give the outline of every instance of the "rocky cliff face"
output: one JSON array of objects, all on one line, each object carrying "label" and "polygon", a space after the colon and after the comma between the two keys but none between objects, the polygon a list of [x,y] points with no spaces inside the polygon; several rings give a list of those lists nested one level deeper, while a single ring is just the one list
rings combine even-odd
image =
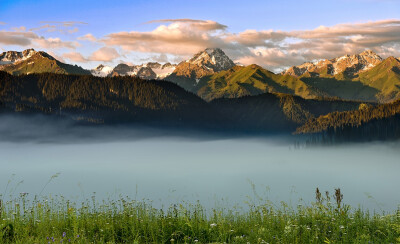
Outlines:
[{"label": "rocky cliff face", "polygon": [[25,60],[37,53],[34,49],[28,49],[21,52],[13,51],[2,52],[4,53],[0,54],[0,65],[11,64]]}]

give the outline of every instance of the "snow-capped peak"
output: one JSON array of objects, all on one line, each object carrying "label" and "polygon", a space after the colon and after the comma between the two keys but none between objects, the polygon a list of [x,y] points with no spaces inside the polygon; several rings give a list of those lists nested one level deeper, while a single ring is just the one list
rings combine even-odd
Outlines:
[{"label": "snow-capped peak", "polygon": [[4,52],[0,54],[0,65],[3,64],[13,64],[27,59],[37,53],[34,49],[28,49],[21,52],[14,51],[10,51]]},{"label": "snow-capped peak", "polygon": [[122,63],[113,68],[109,66],[100,65],[94,69],[90,70],[93,76],[99,76],[104,77],[113,75],[126,76],[137,76],[144,79],[162,79],[171,74],[175,69],[176,65],[168,63],[162,64],[155,62],[150,62],[137,65],[129,65]]},{"label": "snow-capped peak", "polygon": [[109,66],[106,66],[102,64],[100,64],[100,65],[96,67],[97,68],[91,70],[92,75],[94,76],[105,77],[109,75],[113,70],[113,68]]},{"label": "snow-capped peak", "polygon": [[201,66],[205,66],[206,68],[214,70],[215,72],[229,69],[236,65],[234,63],[220,48],[206,48],[205,50],[198,53],[192,58],[186,62],[197,65]]},{"label": "snow-capped peak", "polygon": [[351,55],[347,54],[340,57],[328,60],[329,59],[320,60],[319,62],[307,63],[298,66],[294,66],[283,73],[286,74],[298,76],[308,72],[318,73],[320,69],[321,70],[327,70],[329,75],[333,75],[345,72],[349,75],[355,75],[359,73],[370,69],[374,67],[381,62],[382,62],[382,58],[374,52],[370,50],[366,50],[359,54]]}]

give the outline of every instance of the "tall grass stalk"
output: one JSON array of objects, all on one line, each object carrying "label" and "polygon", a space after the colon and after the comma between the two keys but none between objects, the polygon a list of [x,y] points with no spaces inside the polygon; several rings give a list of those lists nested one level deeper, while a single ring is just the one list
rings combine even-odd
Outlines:
[{"label": "tall grass stalk", "polygon": [[316,202],[306,206],[300,205],[293,207],[285,203],[277,206],[267,201],[254,205],[250,205],[248,211],[238,211],[234,209],[222,208],[207,210],[198,202],[193,204],[189,203],[176,204],[164,209],[157,209],[144,201],[136,201],[126,197],[122,197],[118,200],[98,201],[95,198],[81,202],[72,202],[61,196],[36,197],[30,198],[24,193],[0,205],[0,243],[161,243],[393,243],[400,242],[400,210],[387,214],[370,213],[368,210],[354,209],[342,202],[343,196],[337,188],[331,203],[329,193],[323,197],[319,190],[316,191]]}]

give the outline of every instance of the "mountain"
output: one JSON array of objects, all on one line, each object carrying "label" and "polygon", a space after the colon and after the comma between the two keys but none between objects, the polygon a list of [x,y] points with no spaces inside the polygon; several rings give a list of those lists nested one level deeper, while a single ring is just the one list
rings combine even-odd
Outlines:
[{"label": "mountain", "polygon": [[[105,76],[136,76],[143,79],[162,79],[171,74],[175,70],[176,65],[168,63],[162,64],[155,62],[151,62],[139,65],[135,65],[119,64]],[[92,72],[93,76],[101,76],[102,73]]]},{"label": "mountain", "polygon": [[328,59],[321,60],[314,62],[307,62],[301,65],[292,67],[282,73],[294,76],[301,76],[308,73],[312,76],[332,76],[343,73],[348,77],[352,77],[360,73],[368,70],[374,67],[382,61],[382,58],[378,55],[370,50],[368,50],[359,54],[351,55],[347,55],[332,59],[328,60]]},{"label": "mountain", "polygon": [[257,95],[267,92],[297,95],[307,99],[321,97],[325,97],[372,102],[390,102],[400,97],[400,86],[398,76],[397,59],[385,60],[372,51],[367,51],[354,55],[347,55],[329,60],[323,60],[313,63],[306,63],[299,66],[295,66],[280,74],[275,74],[255,64],[247,66],[237,66],[219,49],[207,49],[198,53],[192,58],[179,64],[171,75],[165,78],[198,95],[208,101],[218,98],[235,98],[248,95]]},{"label": "mountain", "polygon": [[90,74],[101,77],[122,76],[136,76],[142,79],[150,80],[155,79],[163,79],[177,84],[185,89],[194,93],[208,101],[219,98],[235,98],[248,95],[258,95],[266,92],[273,93],[283,93],[300,96],[307,99],[311,99],[319,97],[326,97],[371,102],[387,103],[400,98],[400,61],[394,57],[390,57],[384,60],[372,51],[365,51],[359,54],[344,56],[329,60],[323,60],[313,63],[308,63],[298,66],[294,66],[280,74],[275,74],[257,65],[242,66],[236,65],[220,48],[207,48],[191,58],[176,65],[168,63],[164,64],[153,62],[137,65],[120,64],[113,68],[101,64],[90,72],[79,67],[63,63],[46,53],[28,49],[22,52],[9,51],[0,54],[0,69],[15,75],[23,74],[48,72],[66,74]]},{"label": "mountain", "polygon": [[304,75],[299,78],[307,84],[323,92],[327,96],[350,100],[371,101],[376,102],[387,103],[395,100],[400,97],[400,61],[392,57],[389,57],[375,66],[352,77],[350,77],[343,73],[328,77],[328,76],[323,77]]},{"label": "mountain", "polygon": [[265,93],[283,93],[301,96],[304,98],[315,98],[322,95],[319,92],[299,79],[295,77],[287,75],[281,75],[275,74],[257,65],[253,64],[248,66],[236,66],[228,70],[212,74],[201,78],[194,90],[199,96],[208,101],[218,98],[234,98]]},{"label": "mountain", "polygon": [[197,53],[190,59],[182,62],[178,64],[172,74],[166,77],[165,80],[173,82],[179,85],[187,90],[191,91],[195,90],[195,87],[201,78],[207,75],[211,75],[217,72],[228,70],[234,67],[235,63],[219,48],[208,48],[203,51]]},{"label": "mountain", "polygon": [[360,73],[358,79],[361,83],[367,86],[375,89],[379,91],[376,95],[376,100],[383,102],[387,102],[394,101],[400,98],[400,60],[393,57],[389,57],[371,69],[366,72]]},{"label": "mountain", "polygon": [[76,65],[71,65],[63,63],[57,60],[53,57],[45,52],[40,51],[36,51],[32,49],[28,49],[21,52],[11,51],[5,52],[0,55],[0,71],[5,71],[11,74],[18,75],[22,74],[37,73],[42,73],[46,72],[64,74],[73,74],[86,75],[90,74],[90,72]]},{"label": "mountain", "polygon": [[216,99],[208,103],[197,96],[170,82],[155,80],[143,80],[137,77],[126,76],[108,77],[80,76],[48,73],[14,76],[4,72],[0,72],[0,112],[32,114],[41,113],[69,118],[79,122],[108,124],[121,123],[142,123],[146,125],[170,125],[200,129],[210,129],[218,131],[239,132],[291,132],[309,120],[334,111],[346,111],[359,108],[360,104],[356,102],[347,102],[335,100],[307,100],[300,97],[286,94],[278,94],[266,93],[256,96],[246,96],[234,99]]},{"label": "mountain", "polygon": [[390,57],[384,60],[372,51],[365,51],[356,55],[347,55],[337,58],[329,60],[323,60],[316,63],[308,63],[298,66],[294,66],[281,74],[291,75],[298,78],[311,87],[321,92],[324,96],[331,97],[336,97],[341,99],[367,101],[386,103],[394,101],[400,97],[400,69],[399,60],[393,57]]},{"label": "mountain", "polygon": [[57,116],[61,116],[89,123],[103,123],[107,124],[122,123],[166,124],[179,125],[183,126],[197,124],[204,126],[212,122],[216,117],[211,112],[210,105],[195,95],[172,83],[154,80],[143,80],[137,77],[124,76],[114,77],[102,77],[69,75],[49,73],[14,76],[0,70],[0,104],[2,104],[2,112],[42,113]]},{"label": "mountain", "polygon": [[100,65],[96,67],[97,68],[91,70],[91,74],[94,76],[103,77],[105,77],[111,74],[113,70],[113,68],[109,66],[105,66],[101,64]]}]

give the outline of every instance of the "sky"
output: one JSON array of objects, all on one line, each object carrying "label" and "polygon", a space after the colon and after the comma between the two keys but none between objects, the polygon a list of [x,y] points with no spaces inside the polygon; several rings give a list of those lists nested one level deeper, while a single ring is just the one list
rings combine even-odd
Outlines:
[{"label": "sky", "polygon": [[158,0],[121,0],[117,1],[91,0],[70,0],[66,1],[42,0],[0,0],[0,51],[14,50],[19,51],[29,48],[45,51],[64,62],[76,64],[88,69],[93,68],[100,64],[114,66],[119,63],[136,64],[152,61],[177,63],[208,47],[219,47],[236,62],[246,65],[255,63],[273,71],[278,71],[290,66],[309,61],[358,53],[368,49],[373,50],[384,58],[390,56],[400,57],[400,0],[313,0],[299,1],[287,0],[275,1],[265,0],[259,1],[249,0],[245,1],[175,0],[164,1]]}]

